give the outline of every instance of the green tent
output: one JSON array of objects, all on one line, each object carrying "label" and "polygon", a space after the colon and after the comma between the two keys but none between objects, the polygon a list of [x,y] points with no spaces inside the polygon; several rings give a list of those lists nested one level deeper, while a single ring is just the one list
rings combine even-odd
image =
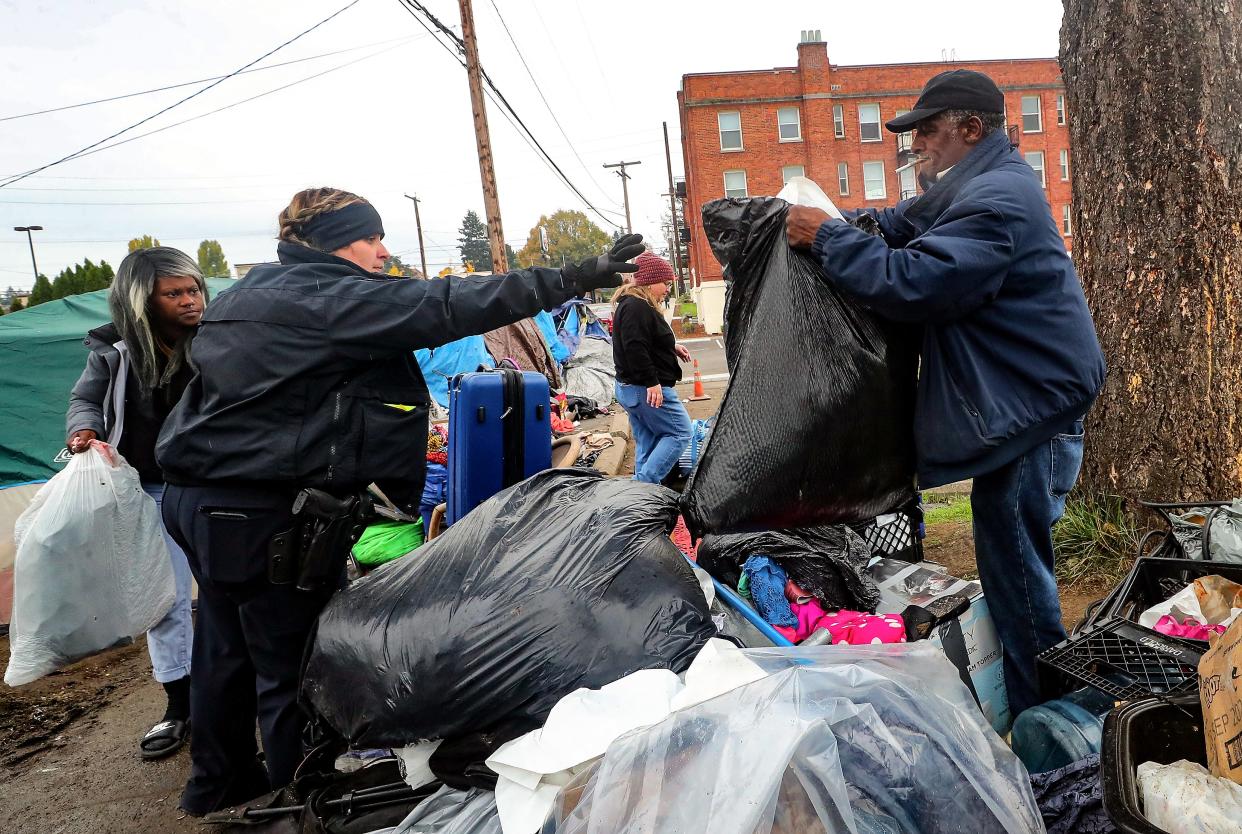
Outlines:
[{"label": "green tent", "polygon": [[[13,555],[13,524],[43,482],[60,470],[69,459],[64,445],[64,421],[69,394],[87,362],[83,341],[87,332],[110,321],[106,289],[56,300],[0,317],[0,624],[8,621]],[[226,278],[207,281],[213,297],[236,283]]]}]

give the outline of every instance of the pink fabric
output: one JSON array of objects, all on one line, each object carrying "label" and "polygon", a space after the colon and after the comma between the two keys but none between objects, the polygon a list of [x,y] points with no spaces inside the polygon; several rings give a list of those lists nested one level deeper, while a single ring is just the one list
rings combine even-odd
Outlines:
[{"label": "pink fabric", "polygon": [[795,637],[791,638],[794,642],[800,642],[810,636],[815,630],[818,624],[826,615],[823,609],[817,600],[812,598],[805,602],[791,601],[791,608],[799,623],[794,629]]},{"label": "pink fabric", "polygon": [[1223,634],[1227,628],[1223,625],[1206,625],[1200,622],[1193,617],[1186,617],[1184,621],[1180,623],[1171,615],[1166,614],[1160,618],[1154,626],[1154,630],[1160,633],[1172,636],[1204,641],[1208,641],[1210,634]]},{"label": "pink fabric", "polygon": [[772,628],[792,643],[797,643],[800,639],[797,635],[797,630],[793,627],[777,626],[773,624]]},{"label": "pink fabric", "polygon": [[870,614],[846,610],[826,615],[817,622],[815,628],[829,630],[832,644],[862,645],[900,643],[906,642],[904,622],[900,615],[890,614]]}]

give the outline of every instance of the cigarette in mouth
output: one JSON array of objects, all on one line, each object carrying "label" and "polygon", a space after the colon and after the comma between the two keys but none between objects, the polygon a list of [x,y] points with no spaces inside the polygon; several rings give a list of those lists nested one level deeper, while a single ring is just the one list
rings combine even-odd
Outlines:
[{"label": "cigarette in mouth", "polygon": [[905,164],[895,169],[895,172],[899,174],[924,162],[928,161],[928,157],[923,156],[913,158]]}]

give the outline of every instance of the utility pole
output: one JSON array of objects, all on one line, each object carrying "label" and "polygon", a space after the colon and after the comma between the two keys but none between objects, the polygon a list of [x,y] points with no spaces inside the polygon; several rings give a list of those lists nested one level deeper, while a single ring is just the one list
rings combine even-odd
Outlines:
[{"label": "utility pole", "polygon": [[405,197],[413,202],[416,220],[416,224],[420,253],[420,259],[422,271],[424,279],[429,279],[430,277],[427,271],[427,265],[425,255],[425,249],[419,209],[419,199],[415,196],[404,194]]},{"label": "utility pole", "polygon": [[671,215],[671,219],[673,227],[673,244],[672,251],[674,267],[678,278],[678,293],[683,295],[686,291],[680,256],[680,225],[678,221],[678,217],[671,161],[671,155],[667,124],[666,120],[663,124],[663,131]]},{"label": "utility pole", "polygon": [[471,0],[459,0],[466,63],[472,107],[489,240],[493,272],[499,274],[507,272],[508,268],[489,131],[481,75]]},{"label": "utility pole", "polygon": [[617,173],[622,181],[627,234],[633,233],[630,215],[630,210],[628,198],[628,182],[629,176],[625,170],[627,166],[635,166],[642,163],[638,161],[628,162],[623,161],[615,164],[606,164],[602,166],[607,169],[616,168],[620,169]]},{"label": "utility pole", "polygon": [[32,226],[24,226],[14,227],[14,231],[23,232],[27,234],[32,261],[32,265],[34,273],[34,277],[36,284],[39,276],[33,245],[32,234],[33,231],[42,231],[44,227],[37,225]]}]

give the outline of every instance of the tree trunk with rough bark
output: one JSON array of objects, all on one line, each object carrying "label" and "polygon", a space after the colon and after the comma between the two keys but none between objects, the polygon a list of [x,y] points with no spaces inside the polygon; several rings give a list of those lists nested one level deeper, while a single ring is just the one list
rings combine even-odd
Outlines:
[{"label": "tree trunk with rough bark", "polygon": [[1242,57],[1239,0],[1065,0],[1060,59],[1065,84],[1071,132],[1074,207],[1073,252],[1109,367],[1108,381],[1090,415],[1082,484],[1090,492],[1169,500],[1242,496]]}]

